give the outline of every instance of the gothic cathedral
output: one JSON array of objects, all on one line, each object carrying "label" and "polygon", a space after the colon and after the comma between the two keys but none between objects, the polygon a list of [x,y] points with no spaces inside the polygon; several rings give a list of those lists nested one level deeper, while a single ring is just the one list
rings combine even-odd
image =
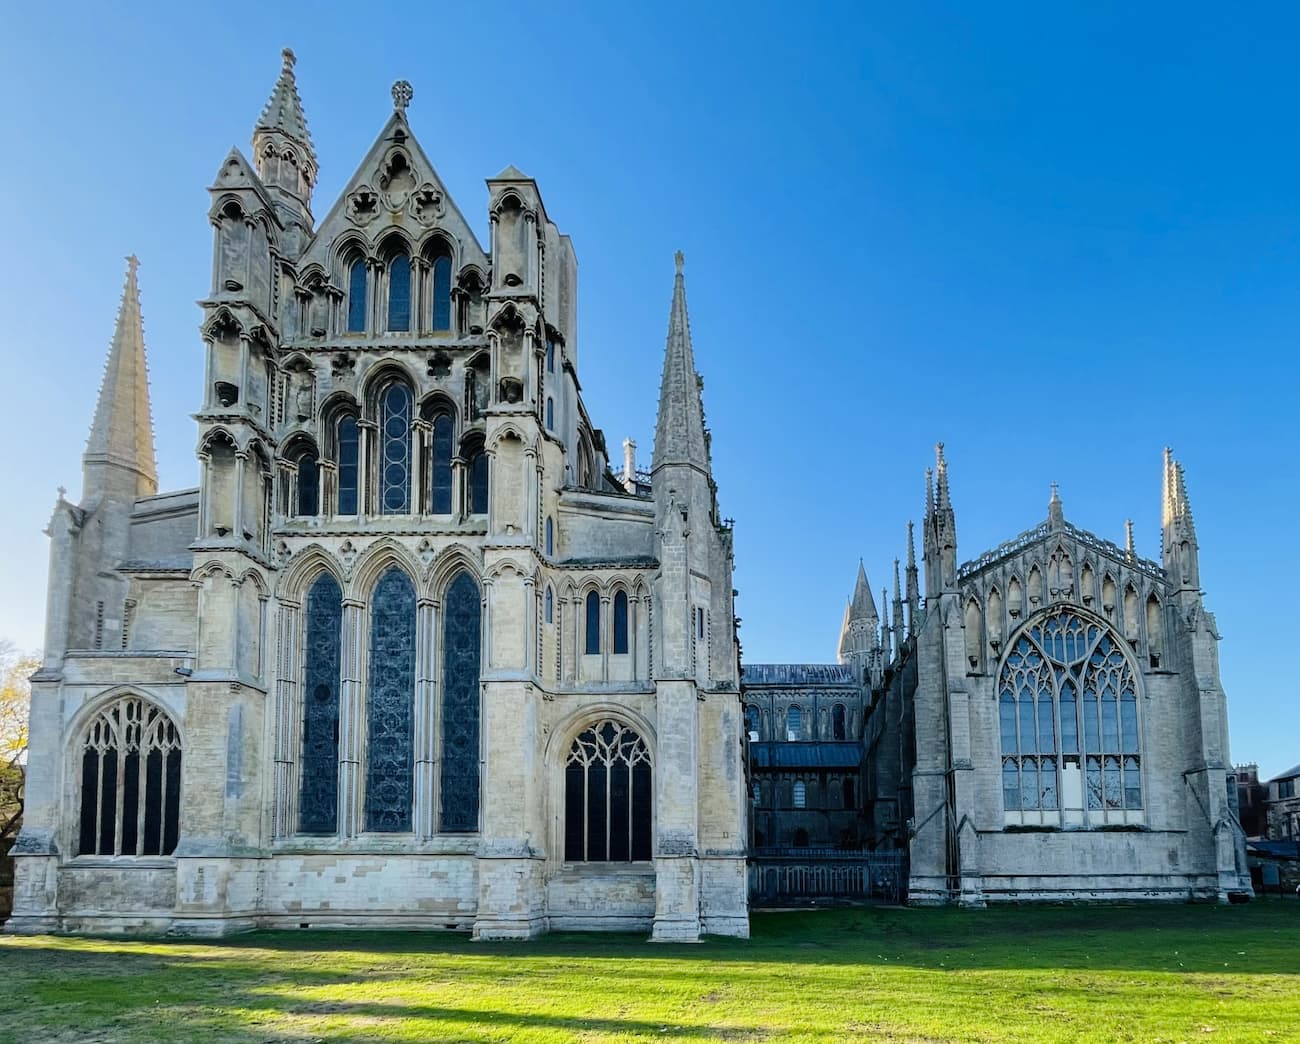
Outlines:
[{"label": "gothic cathedral", "polygon": [[407,123],[411,86],[395,84],[392,116],[320,224],[311,215],[317,161],[288,53],[253,137],[253,163],[232,149],[210,189],[215,261],[201,326],[206,358],[198,426],[199,488],[158,493],[135,259],[131,262],[87,450],[81,503],[59,500],[52,519],[50,596],[43,667],[33,681],[30,768],[11,931],[140,930],[213,935],[256,926],[398,926],[470,929],[476,939],[529,938],[550,928],[649,929],[656,940],[696,941],[702,933],[747,936],[746,802],[729,527],[720,520],[678,255],[651,471],[637,471],[631,445],[617,479],[579,391],[575,250],[547,213],[535,181],[511,166],[487,182],[491,243],[479,243]]}]

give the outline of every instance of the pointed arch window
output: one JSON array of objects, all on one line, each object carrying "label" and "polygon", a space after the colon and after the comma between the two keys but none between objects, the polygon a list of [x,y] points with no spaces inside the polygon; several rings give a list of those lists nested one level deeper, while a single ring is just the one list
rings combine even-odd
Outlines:
[{"label": "pointed arch window", "polygon": [[436,515],[450,515],[452,511],[453,481],[452,463],[453,451],[453,420],[449,413],[444,412],[436,415],[432,423],[431,436],[430,471],[430,511]]},{"label": "pointed arch window", "polygon": [[468,480],[468,488],[466,492],[466,500],[469,515],[486,515],[488,511],[489,489],[488,457],[481,444],[476,444],[466,452],[466,469]]},{"label": "pointed arch window", "polygon": [[306,601],[303,684],[303,707],[300,812],[300,832],[313,834],[333,834],[337,829],[339,757],[339,714],[342,596],[338,583],[330,573],[324,571],[310,587]]},{"label": "pointed arch window", "polygon": [[544,527],[545,533],[545,539],[544,543],[546,556],[551,558],[554,554],[554,522],[552,517],[548,516],[545,521]]},{"label": "pointed arch window", "polygon": [[409,257],[404,253],[397,253],[392,256],[388,264],[388,316],[387,329],[391,332],[404,332],[410,330],[411,296],[411,267]]},{"label": "pointed arch window", "polygon": [[392,565],[384,572],[374,588],[370,609],[371,620],[367,706],[367,749],[365,811],[366,830],[376,832],[410,832],[412,823],[416,599],[413,583],[403,570]]},{"label": "pointed arch window", "polygon": [[555,374],[555,342],[553,338],[547,338],[546,343],[546,372],[549,374]]},{"label": "pointed arch window", "polygon": [[643,739],[633,730],[619,722],[607,719],[578,734],[566,759],[564,851],[566,861],[638,862],[652,859],[651,835],[653,778],[649,752]]},{"label": "pointed arch window", "polygon": [[547,431],[554,431],[555,426],[554,409],[554,402],[552,397],[548,396],[545,401],[545,426]]},{"label": "pointed arch window", "polygon": [[461,570],[448,586],[443,605],[442,722],[441,808],[440,823],[443,832],[473,832],[479,829],[480,776],[480,730],[481,598],[478,584],[468,572]]},{"label": "pointed arch window", "polygon": [[600,600],[597,591],[592,591],[587,594],[585,601],[585,635],[584,652],[588,655],[598,655],[600,651]]},{"label": "pointed arch window", "polygon": [[745,710],[746,732],[756,735],[759,731],[760,711],[753,705],[746,705]]},{"label": "pointed arch window", "polygon": [[181,743],[176,725],[164,711],[138,697],[120,698],[98,714],[86,729],[82,743],[79,855],[134,856],[165,856],[174,853],[178,836],[181,771]]},{"label": "pointed arch window", "polygon": [[1058,821],[1061,810],[1074,821],[1098,826],[1108,822],[1127,822],[1126,813],[1142,810],[1140,742],[1135,675],[1123,652],[1119,637],[1107,626],[1070,612],[1056,612],[1030,627],[1012,644],[999,675],[999,707],[1004,805],[1008,814],[1051,813],[1049,821]]},{"label": "pointed arch window", "polygon": [[802,725],[802,712],[799,706],[792,706],[787,709],[786,724],[786,736],[787,740],[792,742],[801,739]]},{"label": "pointed arch window", "polygon": [[382,514],[406,514],[410,512],[411,478],[410,470],[411,458],[412,396],[408,388],[401,381],[394,381],[381,392],[379,403],[380,445],[381,451],[379,496]]},{"label": "pointed arch window", "polygon": [[629,650],[629,626],[628,597],[625,591],[620,590],[615,593],[613,602],[612,641],[612,653],[617,654],[627,654]]},{"label": "pointed arch window", "polygon": [[367,292],[367,266],[364,258],[358,257],[351,262],[348,277],[347,332],[366,332]]},{"label": "pointed arch window", "polygon": [[433,332],[447,332],[451,330],[451,316],[452,262],[450,256],[443,253],[434,259],[432,266],[432,299],[431,324]]},{"label": "pointed arch window", "polygon": [[301,517],[312,517],[319,514],[319,501],[320,475],[318,457],[314,449],[304,449],[297,458],[296,491],[296,500],[292,507],[292,514]]},{"label": "pointed arch window", "polygon": [[554,597],[552,588],[548,586],[545,592],[545,621],[548,625],[553,623],[554,609]]},{"label": "pointed arch window", "polygon": [[336,429],[338,501],[337,514],[345,516],[358,514],[359,500],[359,430],[356,417],[346,413],[338,419]]}]

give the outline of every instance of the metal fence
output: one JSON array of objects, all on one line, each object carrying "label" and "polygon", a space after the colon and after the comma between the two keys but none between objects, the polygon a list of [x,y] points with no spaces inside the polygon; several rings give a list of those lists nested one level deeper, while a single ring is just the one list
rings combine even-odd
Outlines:
[{"label": "metal fence", "polygon": [[750,902],[758,906],[817,899],[876,900],[897,903],[905,899],[907,879],[907,854],[904,850],[882,851],[846,851],[835,849],[786,848],[759,848],[751,853],[748,869]]}]

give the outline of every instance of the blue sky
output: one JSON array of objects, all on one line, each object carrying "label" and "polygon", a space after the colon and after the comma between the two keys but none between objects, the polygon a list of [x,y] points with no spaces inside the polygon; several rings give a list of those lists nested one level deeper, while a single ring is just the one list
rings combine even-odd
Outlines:
[{"label": "blue sky", "polygon": [[686,251],[688,292],[724,514],[737,518],[737,584],[747,660],[832,660],[843,606],[861,555],[878,593],[920,507],[935,440],[946,442],[963,561],[1041,521],[1055,479],[1069,520],[1118,542],[1132,516],[1140,554],[1159,556],[1160,449],[1168,442],[1185,465],[1201,543],[1202,581],[1218,620],[1236,760],[1257,759],[1266,777],[1300,761],[1300,682],[1282,655],[1293,631],[1286,593],[1299,574],[1295,341],[1300,325],[1300,147],[1293,129],[1300,100],[1294,58],[1300,12],[1289,6],[1134,5],[910,4],[401,5],[140,5],[67,4],[13,6],[0,47],[0,134],[10,158],[0,173],[8,248],[0,252],[7,407],[0,415],[8,505],[0,518],[0,633],[29,648],[41,643],[49,510],[58,484],[79,490],[80,459],[129,251],[139,254],[162,485],[194,485],[193,422],[203,368],[196,301],[208,286],[211,246],[205,189],[232,143],[244,147],[289,45],[322,167],[314,208],[321,218],[390,113],[389,85],[400,77],[415,85],[410,123],[463,211],[485,239],[485,178],[512,162],[538,179],[548,212],[574,239],[580,263],[580,370],[589,411],[615,447],[630,434],[648,461],[675,249]]}]

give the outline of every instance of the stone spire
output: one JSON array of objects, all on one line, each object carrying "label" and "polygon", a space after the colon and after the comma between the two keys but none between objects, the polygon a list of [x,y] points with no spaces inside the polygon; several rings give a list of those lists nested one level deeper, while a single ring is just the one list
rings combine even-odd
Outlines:
[{"label": "stone spire", "polygon": [[285,48],[282,52],[282,68],[268,101],[255,126],[252,138],[254,161],[259,178],[269,189],[279,189],[290,197],[288,204],[291,209],[299,205],[309,213],[312,190],[316,180],[319,165],[293,72],[296,59],[292,50]]},{"label": "stone spire", "polygon": [[851,618],[856,621],[865,621],[870,620],[874,623],[878,618],[877,610],[867,578],[863,562],[860,560],[853,598],[851,605]]},{"label": "stone spire", "polygon": [[684,255],[679,251],[675,254],[676,272],[661,384],[652,468],[654,472],[668,465],[683,465],[697,469],[706,475],[711,474],[705,435],[699,378],[695,368],[687,309],[683,275]]},{"label": "stone spire", "polygon": [[917,634],[919,626],[920,600],[919,574],[916,559],[913,521],[908,520],[907,527],[906,596],[908,619],[908,636]]},{"label": "stone spire", "polygon": [[[112,492],[135,497],[148,496],[157,493],[157,477],[148,382],[148,374],[137,276],[138,260],[134,255],[127,259],[127,272],[114,334],[105,365],[96,409],[83,458],[84,500]],[[115,476],[125,477],[125,482],[113,481]]]},{"label": "stone spire", "polygon": [[1126,520],[1125,524],[1126,542],[1125,548],[1126,552],[1126,557],[1131,563],[1136,557],[1133,521],[1131,518]]},{"label": "stone spire", "polygon": [[903,601],[899,559],[895,558],[894,563],[892,618],[895,646],[900,646],[905,637]]},{"label": "stone spire", "polygon": [[938,442],[935,449],[936,457],[933,501],[929,497],[932,476],[927,470],[927,516],[924,523],[924,554],[926,570],[926,598],[937,596],[942,590],[956,583],[956,544],[955,515],[951,503],[947,465],[942,442]]},{"label": "stone spire", "polygon": [[838,662],[845,665],[851,661],[852,651],[851,625],[852,615],[851,604],[847,598],[846,603],[837,653]]},{"label": "stone spire", "polygon": [[1063,504],[1059,495],[1059,488],[1057,482],[1051,482],[1051,495],[1049,501],[1048,521],[1052,528],[1060,528],[1064,525]]},{"label": "stone spire", "polygon": [[1198,544],[1182,466],[1173,458],[1171,448],[1165,447],[1164,454],[1162,521],[1162,557],[1167,576],[1177,590],[1194,590],[1199,588]]},{"label": "stone spire", "polygon": [[951,508],[951,505],[946,461],[944,455],[944,445],[941,441],[936,446],[936,491],[935,508],[938,513]]},{"label": "stone spire", "polygon": [[880,647],[883,659],[889,661],[891,653],[891,634],[889,618],[887,610],[888,604],[888,588],[882,587],[880,622]]}]

